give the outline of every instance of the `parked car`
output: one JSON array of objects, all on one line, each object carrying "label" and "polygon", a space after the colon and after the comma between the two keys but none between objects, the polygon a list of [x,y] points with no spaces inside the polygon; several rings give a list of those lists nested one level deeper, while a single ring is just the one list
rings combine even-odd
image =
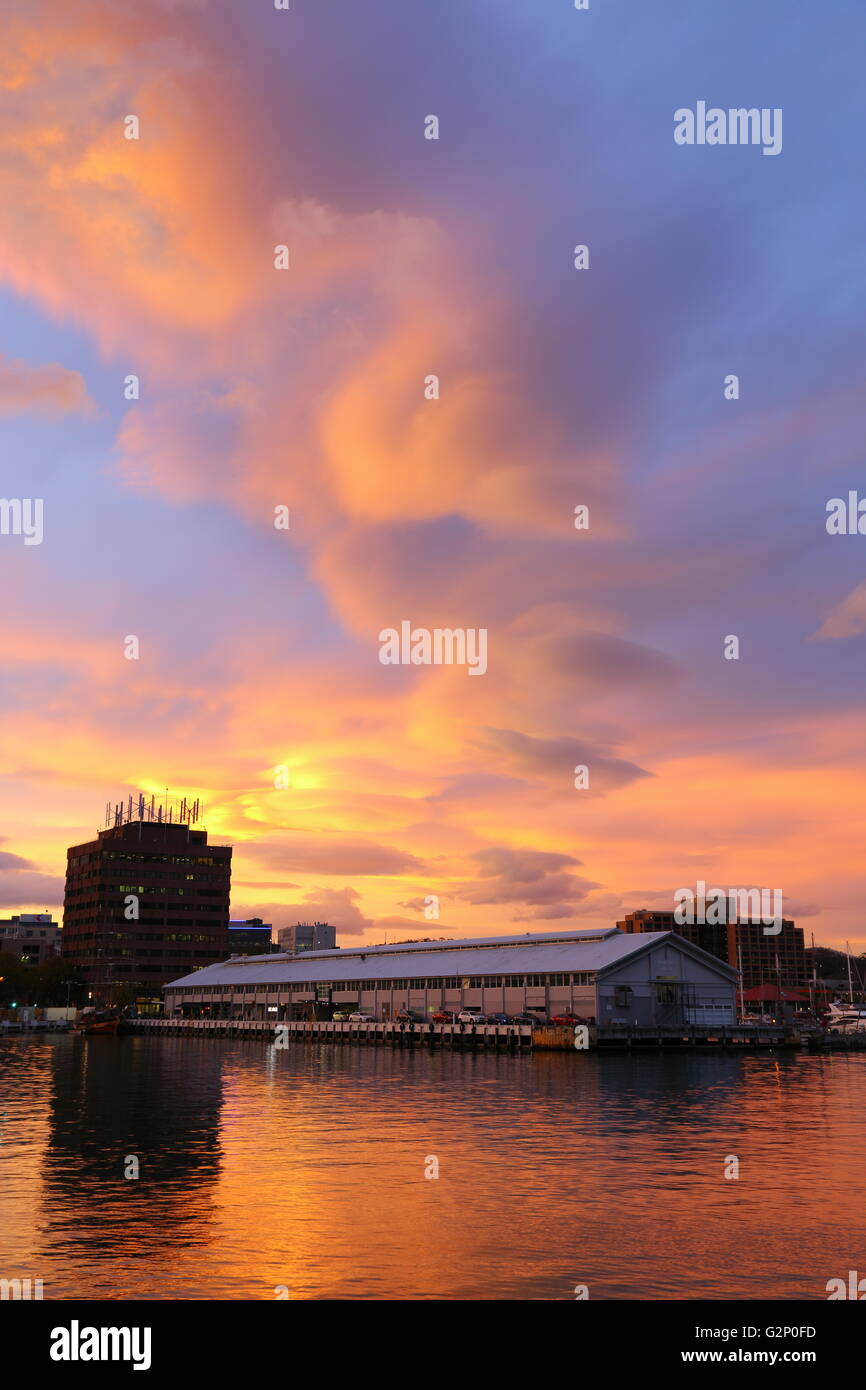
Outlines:
[{"label": "parked car", "polygon": [[332,1015],[332,1021],[348,1021],[351,1015],[347,1012],[342,1010],[337,1010]]},{"label": "parked car", "polygon": [[348,1015],[348,1021],[357,1022],[372,1022],[376,1021],[373,1016],[362,1012],[353,1012]]},{"label": "parked car", "polygon": [[526,1012],[511,1016],[511,1023],[536,1025],[547,1022],[545,1018],[533,1013]]},{"label": "parked car", "polygon": [[450,1023],[454,1022],[455,1016],[453,1012],[443,1009],[436,1011],[431,1017],[433,1023]]},{"label": "parked car", "polygon": [[583,1022],[579,1017],[569,1012],[553,1015],[550,1021],[553,1025],[563,1025],[572,1026]]},{"label": "parked car", "polygon": [[488,1023],[493,1024],[508,1024],[510,1020],[507,1014],[500,1012],[495,1012],[487,1015],[486,1018]]},{"label": "parked car", "polygon": [[486,1016],[479,1011],[473,1008],[465,1008],[458,1013],[457,1022],[464,1024],[470,1023],[477,1024],[486,1022]]},{"label": "parked car", "polygon": [[411,1011],[403,1009],[405,1010],[398,1010],[394,1016],[396,1022],[417,1022],[421,1021]]}]

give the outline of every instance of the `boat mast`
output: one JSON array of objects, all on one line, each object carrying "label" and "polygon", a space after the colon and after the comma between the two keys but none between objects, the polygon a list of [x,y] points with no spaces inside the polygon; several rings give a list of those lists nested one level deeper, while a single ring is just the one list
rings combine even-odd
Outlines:
[{"label": "boat mast", "polygon": [[850,944],[846,939],[847,970],[849,993],[849,1002],[853,1008],[853,992],[851,970]]}]

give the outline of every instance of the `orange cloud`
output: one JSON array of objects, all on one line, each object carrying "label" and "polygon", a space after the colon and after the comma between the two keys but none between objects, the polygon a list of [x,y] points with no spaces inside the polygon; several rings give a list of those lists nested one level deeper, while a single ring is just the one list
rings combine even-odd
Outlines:
[{"label": "orange cloud", "polygon": [[0,354],[0,414],[12,414],[33,410],[50,415],[73,413],[88,415],[95,413],[95,405],[88,393],[82,375],[55,363],[36,366]]}]

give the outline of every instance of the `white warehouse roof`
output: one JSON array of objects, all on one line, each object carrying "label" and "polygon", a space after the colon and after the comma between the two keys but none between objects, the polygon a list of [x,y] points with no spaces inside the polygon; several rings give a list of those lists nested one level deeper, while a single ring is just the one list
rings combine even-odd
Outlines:
[{"label": "white warehouse roof", "polygon": [[237,958],[211,965],[171,982],[166,988],[196,989],[208,985],[273,984],[324,981],[334,982],[373,979],[442,977],[582,971],[603,972],[629,956],[642,952],[668,937],[688,955],[695,955],[734,979],[735,973],[727,964],[670,932],[628,934],[612,928],[593,931],[578,931],[412,943],[384,946]]}]

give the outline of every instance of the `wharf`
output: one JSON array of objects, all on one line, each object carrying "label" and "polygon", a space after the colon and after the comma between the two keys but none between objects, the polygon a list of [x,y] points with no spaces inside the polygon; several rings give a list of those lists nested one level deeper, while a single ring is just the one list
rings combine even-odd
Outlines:
[{"label": "wharf", "polygon": [[458,1048],[481,1047],[515,1051],[531,1048],[533,1041],[531,1025],[478,1025],[384,1022],[289,1021],[210,1019],[146,1019],[124,1020],[124,1031],[169,1034],[194,1034],[238,1038],[265,1038],[275,1042],[278,1028],[292,1042],[325,1042],[376,1045],[412,1046],[420,1044]]},{"label": "wharf", "polygon": [[[278,1021],[239,1019],[140,1018],[124,1021],[123,1031],[159,1035],[188,1035],[275,1040],[279,1028],[286,1042],[366,1045],[417,1046],[514,1051],[545,1050],[586,1051],[571,1025],[484,1024],[323,1021]],[[722,1051],[791,1050],[860,1047],[866,1046],[866,1034],[845,1038],[828,1035],[821,1030],[793,1029],[782,1024],[736,1024],[720,1026],[701,1025],[659,1026],[612,1025],[588,1026],[587,1049],[610,1052],[653,1049],[672,1052],[697,1050]]]},{"label": "wharf", "polygon": [[725,1050],[731,1051],[784,1048],[800,1049],[804,1044],[800,1036],[783,1025],[749,1024],[730,1024],[726,1025],[688,1025],[670,1026],[602,1025],[597,1030],[597,1046],[604,1050],[621,1050],[653,1048],[668,1051],[685,1051],[694,1049]]}]

